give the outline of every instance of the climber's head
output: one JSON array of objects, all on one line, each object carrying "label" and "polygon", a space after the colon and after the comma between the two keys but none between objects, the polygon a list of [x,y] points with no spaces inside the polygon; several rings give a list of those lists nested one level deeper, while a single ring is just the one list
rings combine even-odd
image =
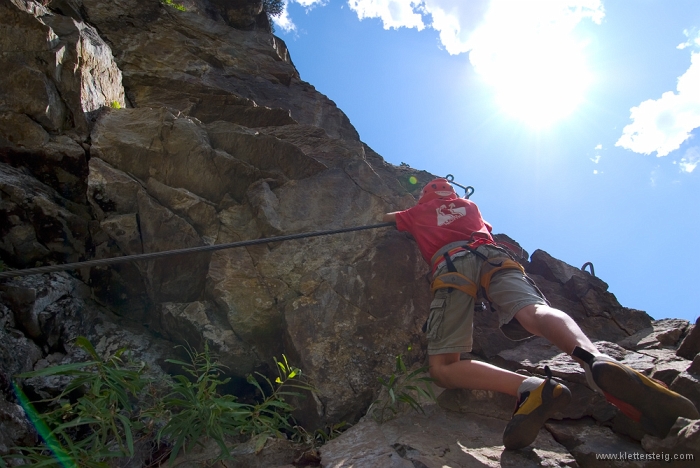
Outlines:
[{"label": "climber's head", "polygon": [[420,200],[419,198],[418,204],[422,204],[437,199],[441,199],[448,200],[458,198],[458,196],[450,183],[444,178],[437,178],[428,183],[422,190]]}]

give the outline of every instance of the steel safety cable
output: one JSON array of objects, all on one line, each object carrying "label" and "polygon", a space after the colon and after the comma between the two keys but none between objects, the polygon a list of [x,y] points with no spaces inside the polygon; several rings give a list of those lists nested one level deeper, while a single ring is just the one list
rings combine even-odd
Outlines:
[{"label": "steel safety cable", "polygon": [[230,243],[209,245],[165,251],[131,255],[101,259],[90,260],[58,265],[50,265],[33,268],[0,272],[0,279],[25,276],[90,267],[109,265],[139,261],[145,261],[172,256],[193,254],[276,242],[329,235],[394,226],[396,225],[392,222],[377,224],[302,233],[242,241]]}]

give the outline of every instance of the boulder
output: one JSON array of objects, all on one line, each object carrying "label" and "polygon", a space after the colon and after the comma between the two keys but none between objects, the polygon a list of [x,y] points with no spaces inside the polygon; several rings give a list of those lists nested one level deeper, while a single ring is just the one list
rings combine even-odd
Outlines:
[{"label": "boulder", "polygon": [[165,109],[138,108],[134,109],[110,110],[101,117],[93,129],[91,155],[98,157],[113,167],[141,181],[146,181],[150,178],[170,187],[183,189],[215,204],[219,203],[227,193],[237,200],[242,200],[249,185],[259,179],[269,176],[274,178],[275,174],[263,171],[244,161],[238,159],[223,151],[212,148],[206,129],[197,121],[180,114],[176,115]]},{"label": "boulder", "polygon": [[698,317],[694,325],[689,326],[689,331],[680,344],[677,351],[677,354],[682,357],[692,360],[700,351],[700,317]]},{"label": "boulder", "polygon": [[36,444],[39,439],[30,422],[25,412],[19,404],[0,399],[0,456],[10,453],[10,449],[19,446],[32,446]]},{"label": "boulder", "polygon": [[684,371],[677,375],[669,387],[672,390],[684,396],[694,403],[695,407],[700,409],[700,374],[691,373],[691,372]]},{"label": "boulder", "polygon": [[459,414],[446,411],[433,404],[425,407],[425,414],[407,413],[381,425],[367,418],[351,428],[340,437],[329,442],[320,448],[321,466],[328,467],[423,467],[436,468],[445,466],[466,467],[534,467],[538,466],[569,467],[578,466],[574,458],[543,429],[538,436],[532,448],[505,452],[502,445],[502,433],[506,424],[505,420],[474,414]]},{"label": "boulder", "polygon": [[[115,54],[115,59],[123,74],[123,80],[129,101],[136,107],[165,106],[185,112],[199,101],[202,94],[223,94],[250,100],[259,106],[275,109],[283,108],[296,122],[314,125],[324,129],[330,137],[359,140],[359,136],[347,117],[331,100],[300,79],[283,41],[265,31],[244,31],[216,21],[217,17],[229,18],[232,11],[242,11],[227,1],[226,10],[213,15],[203,15],[196,12],[174,12],[155,2],[142,3],[137,0],[129,0],[116,4],[94,0],[79,0],[80,10],[93,24],[98,25],[101,35],[121,53]],[[165,98],[158,88],[182,90]],[[178,49],[176,53],[162,54],[183,41],[189,44]],[[125,11],[131,12],[127,24],[122,20]],[[195,95],[189,95],[190,85],[195,87]],[[198,10],[206,10],[201,2]]]},{"label": "boulder", "polygon": [[615,434],[609,428],[600,426],[590,419],[586,418],[574,421],[547,422],[546,427],[552,434],[555,440],[564,446],[574,457],[580,467],[645,467],[649,465],[645,459],[647,454],[639,445]]},{"label": "boulder", "polygon": [[0,161],[18,168],[26,168],[36,178],[54,189],[63,197],[77,203],[85,204],[85,177],[87,173],[87,161],[85,148],[66,135],[50,135],[44,127],[25,114],[13,112],[0,113]]},{"label": "boulder", "polygon": [[633,335],[618,342],[623,347],[636,350],[648,348],[675,347],[679,344],[680,339],[684,336],[689,326],[688,321],[676,319],[664,319],[662,320],[654,321],[651,327],[648,327],[639,331]]},{"label": "boulder", "polygon": [[[29,296],[26,291],[17,291],[18,287],[13,288],[3,284],[0,290],[0,298],[3,302],[0,306],[0,343],[3,343],[0,347],[0,391],[10,395],[12,391],[12,379],[14,375],[31,370],[37,361],[43,357],[43,349],[23,333],[21,322],[17,323],[15,316],[14,307],[10,307],[11,297],[15,295],[15,301],[20,302],[17,308],[27,308],[27,298],[16,298],[19,295]],[[11,415],[18,414],[12,405],[4,409]],[[14,437],[10,432],[5,436]],[[15,415],[10,417],[14,419]]]},{"label": "boulder", "polygon": [[89,162],[88,189],[88,200],[94,211],[98,220],[102,220],[108,214],[134,214],[138,211],[137,204],[137,193],[142,190],[141,184],[131,176],[124,172],[113,167],[98,157],[92,157]]},{"label": "boulder", "polygon": [[663,439],[659,439],[651,436],[646,436],[642,441],[642,446],[649,455],[652,461],[647,465],[651,468],[655,468],[663,466],[669,466],[675,468],[682,468],[695,466],[700,455],[700,420],[690,420],[683,418],[678,418],[667,437]]},{"label": "boulder", "polygon": [[553,306],[571,315],[587,335],[596,339],[616,342],[651,326],[651,318],[644,312],[622,307],[613,294],[607,291],[609,285],[587,272],[555,259],[542,250],[535,250],[526,271],[533,277]]},{"label": "boulder", "polygon": [[[121,83],[121,72],[114,61],[111,50],[93,26],[75,18],[55,14],[36,2],[15,2],[3,1],[0,6],[4,20],[0,32],[3,54],[0,60],[0,67],[13,73],[4,73],[0,79],[1,112],[10,112],[21,115],[26,115],[50,132],[72,129],[81,140],[87,139],[89,114],[104,106],[116,105],[124,106],[124,90]],[[11,92],[20,88],[23,92]]]},{"label": "boulder", "polygon": [[159,182],[153,178],[149,178],[146,185],[148,193],[164,206],[188,222],[197,232],[206,244],[213,244],[217,237],[219,228],[219,222],[215,205],[185,189],[179,188],[173,188]]},{"label": "boulder", "polygon": [[4,259],[10,264],[18,266],[34,266],[38,262],[58,261],[63,262],[76,261],[85,257],[89,250],[90,234],[87,209],[64,198],[53,189],[41,183],[24,170],[0,162],[0,191],[2,195],[0,202],[0,250]]},{"label": "boulder", "polygon": [[441,392],[437,398],[437,402],[441,408],[458,413],[467,413],[507,420],[511,418],[515,404],[515,398],[511,396],[492,391],[460,389],[449,389]]},{"label": "boulder", "polygon": [[218,356],[219,362],[232,372],[242,376],[253,372],[259,364],[259,359],[234,331],[214,305],[208,302],[193,302],[189,303],[162,303],[156,311],[149,326],[159,334],[168,340],[180,346],[187,347],[197,350],[203,350],[206,344],[214,355]]},{"label": "boulder", "polygon": [[[206,253],[192,254],[186,257],[180,256],[142,262],[136,264],[144,277],[148,293],[154,302],[188,302],[199,298],[204,288],[204,276],[208,267],[210,255]],[[158,252],[202,246],[204,242],[193,227],[180,217],[161,205],[143,191],[137,193],[139,218],[140,236],[144,253]]]}]

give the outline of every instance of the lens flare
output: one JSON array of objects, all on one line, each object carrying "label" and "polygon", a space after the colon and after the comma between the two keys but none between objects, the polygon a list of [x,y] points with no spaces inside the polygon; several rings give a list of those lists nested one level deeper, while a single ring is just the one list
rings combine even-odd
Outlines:
[{"label": "lens flare", "polygon": [[65,451],[44,421],[43,421],[22,389],[13,382],[13,387],[18,400],[37,432],[44,441],[46,446],[50,449],[59,463],[65,468],[79,468],[76,464]]}]

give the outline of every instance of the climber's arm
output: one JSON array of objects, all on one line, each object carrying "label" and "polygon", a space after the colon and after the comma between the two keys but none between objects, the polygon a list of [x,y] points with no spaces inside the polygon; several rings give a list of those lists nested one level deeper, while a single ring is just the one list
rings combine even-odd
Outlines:
[{"label": "climber's arm", "polygon": [[388,213],[384,214],[382,220],[385,222],[391,222],[395,223],[396,221],[396,214],[399,212],[390,212],[392,213]]}]

